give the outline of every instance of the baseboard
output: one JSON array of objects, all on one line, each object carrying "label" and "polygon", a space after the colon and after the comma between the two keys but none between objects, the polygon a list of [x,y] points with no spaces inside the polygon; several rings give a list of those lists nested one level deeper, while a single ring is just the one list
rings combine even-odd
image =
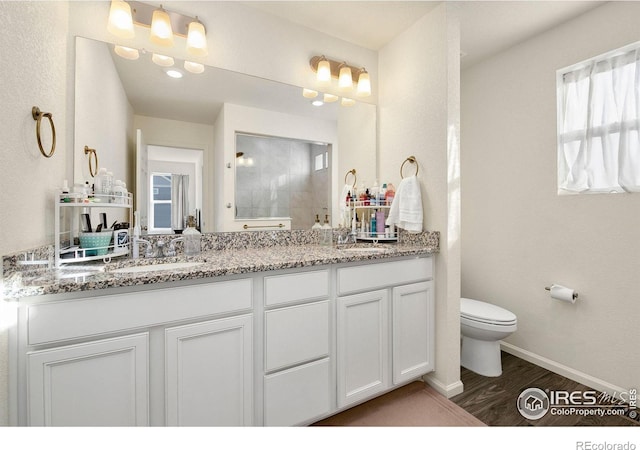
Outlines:
[{"label": "baseboard", "polygon": [[548,370],[555,373],[599,391],[604,392],[610,395],[619,394],[622,392],[627,392],[629,388],[622,388],[592,376],[569,367],[544,357],[505,342],[501,342],[501,349],[507,353],[511,354],[531,363],[535,364]]},{"label": "baseboard", "polygon": [[451,384],[446,385],[436,378],[433,373],[423,375],[423,380],[432,387],[439,393],[443,395],[447,398],[450,398],[463,392],[464,388],[462,381],[459,380]]}]

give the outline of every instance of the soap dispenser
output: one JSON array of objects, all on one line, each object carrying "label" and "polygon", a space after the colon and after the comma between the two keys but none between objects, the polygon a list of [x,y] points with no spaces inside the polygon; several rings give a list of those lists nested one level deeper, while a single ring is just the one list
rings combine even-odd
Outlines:
[{"label": "soap dispenser", "polygon": [[187,227],[182,233],[184,240],[184,252],[186,256],[193,256],[198,255],[201,251],[201,233],[196,229],[196,225],[194,216],[190,215],[187,220]]},{"label": "soap dispenser", "polygon": [[331,246],[333,243],[332,228],[328,220],[328,215],[325,215],[325,221],[321,228],[322,233],[321,236],[321,245],[327,246]]},{"label": "soap dispenser", "polygon": [[321,229],[322,227],[320,223],[319,216],[320,215],[316,214],[315,222],[313,226],[312,225],[312,230]]}]

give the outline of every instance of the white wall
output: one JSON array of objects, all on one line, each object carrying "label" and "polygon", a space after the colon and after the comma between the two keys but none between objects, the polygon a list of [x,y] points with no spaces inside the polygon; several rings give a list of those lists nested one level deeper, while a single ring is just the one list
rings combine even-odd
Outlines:
[{"label": "white wall", "polygon": [[[558,69],[640,39],[637,19],[640,15],[640,2],[611,2],[466,70],[462,76],[462,205],[463,211],[462,294],[506,307],[518,316],[518,330],[507,341],[510,345],[544,358],[592,387],[636,388],[640,377],[640,360],[637,356],[640,279],[638,269],[640,214],[640,194],[561,196],[556,195],[556,107],[555,74]],[[579,298],[575,305],[552,300],[543,288],[554,283],[564,284],[578,290]]]},{"label": "white wall", "polygon": [[[421,183],[425,229],[441,231],[440,252],[436,257],[436,373],[429,379],[440,391],[450,396],[462,391],[459,376],[459,283],[460,279],[459,206],[459,181],[458,176],[459,160],[457,143],[459,115],[459,23],[455,4],[441,4],[380,51],[379,156],[380,182],[393,182],[397,188],[400,181],[400,168],[405,158],[414,154],[419,164],[419,179]],[[413,167],[405,166],[406,174],[412,174]]]},{"label": "white wall", "polygon": [[[0,74],[0,126],[2,138],[0,149],[0,202],[3,212],[0,216],[0,255],[53,242],[53,211],[52,194],[66,177],[70,137],[67,127],[70,115],[68,111],[68,86],[66,74],[69,52],[67,30],[68,4],[59,2],[0,2],[0,45],[4,67]],[[51,158],[44,158],[38,149],[34,122],[31,113],[32,106],[38,106],[43,112],[52,112],[56,130],[56,150]],[[8,396],[7,331],[0,326],[0,425],[8,425]],[[45,146],[50,146],[48,123],[45,118],[42,125]]]},{"label": "white wall", "polygon": [[94,179],[89,170],[89,155],[84,154],[84,146],[95,149],[98,157],[99,167],[103,167],[114,174],[114,178],[125,181],[129,187],[134,185],[133,171],[134,151],[132,144],[132,135],[133,109],[129,103],[109,50],[104,44],[94,40],[74,39],[76,48],[76,58],[82,59],[87,64],[76,65],[75,88],[74,155],[74,176],[69,178],[69,182],[84,184],[87,180],[91,185]]}]

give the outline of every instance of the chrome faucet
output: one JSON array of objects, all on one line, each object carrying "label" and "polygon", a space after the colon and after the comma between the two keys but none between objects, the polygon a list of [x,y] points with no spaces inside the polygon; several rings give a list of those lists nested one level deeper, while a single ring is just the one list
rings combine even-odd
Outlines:
[{"label": "chrome faucet", "polygon": [[164,252],[165,256],[170,257],[176,256],[175,242],[179,242],[184,241],[184,237],[179,237],[171,240],[169,244],[169,248]]},{"label": "chrome faucet", "polygon": [[145,253],[145,257],[148,258],[153,257],[153,251],[152,246],[150,241],[143,239],[134,236],[132,246],[133,244],[132,253],[132,258],[137,259],[139,258],[139,244],[146,244]]},{"label": "chrome faucet", "polygon": [[353,230],[350,230],[344,237],[341,235],[338,236],[337,244],[340,245],[349,243],[350,241],[355,244],[357,241],[357,232]]}]

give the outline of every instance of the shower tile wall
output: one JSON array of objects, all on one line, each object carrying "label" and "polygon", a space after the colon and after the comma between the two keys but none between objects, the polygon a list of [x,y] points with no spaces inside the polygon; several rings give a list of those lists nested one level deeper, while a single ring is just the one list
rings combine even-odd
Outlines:
[{"label": "shower tile wall", "polygon": [[[244,154],[237,159],[243,158],[243,162],[236,165],[236,195],[237,217],[246,219],[270,217],[292,217],[292,229],[308,229],[313,225],[315,214],[322,214],[327,202],[326,174],[323,188],[317,189],[322,181],[314,172],[313,165],[312,147],[324,147],[302,142],[283,139],[254,136],[237,135],[236,151]],[[325,202],[320,206],[316,201],[314,191],[322,190]],[[245,164],[250,159],[254,161],[252,165]]]}]

